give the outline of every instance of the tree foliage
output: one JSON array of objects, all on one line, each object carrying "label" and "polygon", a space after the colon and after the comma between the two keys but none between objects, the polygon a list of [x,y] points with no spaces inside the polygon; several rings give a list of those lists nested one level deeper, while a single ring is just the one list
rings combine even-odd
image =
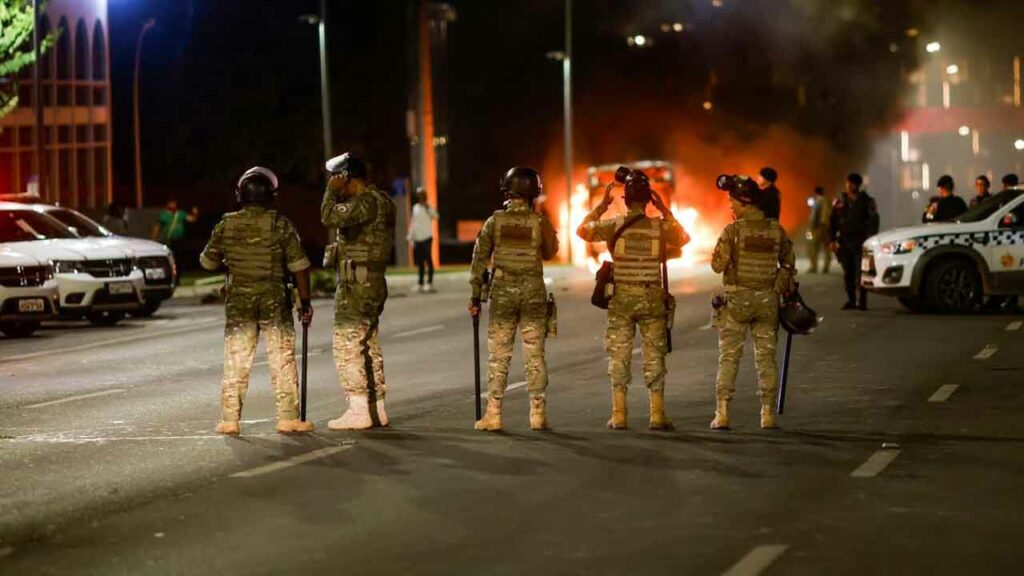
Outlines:
[{"label": "tree foliage", "polygon": [[[17,76],[20,71],[33,64],[35,57],[32,40],[34,28],[34,12],[31,0],[0,0],[0,117],[5,116],[18,106],[18,87]],[[57,33],[52,32],[43,40],[42,49],[45,53],[53,44]]]}]

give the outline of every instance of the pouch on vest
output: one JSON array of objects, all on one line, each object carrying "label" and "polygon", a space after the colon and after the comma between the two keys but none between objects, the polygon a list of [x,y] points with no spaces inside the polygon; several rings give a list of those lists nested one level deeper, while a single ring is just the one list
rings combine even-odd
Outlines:
[{"label": "pouch on vest", "polygon": [[595,276],[595,287],[592,294],[591,303],[595,306],[602,309],[608,309],[609,305],[610,299],[614,292],[613,275],[612,262],[604,261]]},{"label": "pouch on vest", "polygon": [[337,243],[333,242],[326,246],[323,259],[323,266],[328,269],[334,269],[338,263],[338,248]]},{"label": "pouch on vest", "polygon": [[715,328],[721,328],[723,323],[723,316],[726,310],[727,302],[727,297],[722,294],[715,294],[711,301],[712,311],[710,325]]}]

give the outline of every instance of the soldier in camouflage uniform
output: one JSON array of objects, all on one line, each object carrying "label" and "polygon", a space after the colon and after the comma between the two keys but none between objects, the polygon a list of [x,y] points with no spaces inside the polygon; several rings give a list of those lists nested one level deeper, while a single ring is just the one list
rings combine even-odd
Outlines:
[{"label": "soldier in camouflage uniform", "polygon": [[713,325],[719,330],[719,365],[716,385],[717,407],[711,429],[727,429],[729,425],[728,405],[735,392],[735,381],[748,330],[753,342],[761,409],[761,428],[775,428],[774,411],[778,380],[776,352],[780,295],[789,295],[795,288],[795,260],[791,241],[776,220],[766,218],[760,206],[765,195],[752,180],[743,176],[733,177],[726,176],[719,179],[719,189],[728,190],[735,221],[727,226],[718,240],[712,259],[712,268],[717,273],[722,273],[725,290],[724,298],[717,298]]},{"label": "soldier in camouflage uniform", "polygon": [[533,201],[541,194],[542,186],[539,174],[530,168],[515,167],[509,170],[503,178],[500,185],[507,198],[505,209],[498,211],[486,221],[477,239],[473,255],[470,282],[472,289],[470,315],[479,315],[485,273],[492,262],[494,267],[490,293],[491,303],[488,333],[488,394],[486,414],[474,425],[477,430],[498,431],[502,429],[502,405],[517,326],[521,330],[525,370],[530,400],[529,422],[531,429],[542,430],[548,427],[546,415],[546,391],[548,379],[545,357],[545,340],[547,335],[548,303],[543,277],[543,260],[550,259],[558,252],[558,242],[556,232],[548,220],[533,210]]},{"label": "soldier in camouflage uniform", "polygon": [[321,206],[321,219],[325,226],[336,229],[337,239],[327,250],[325,266],[336,270],[338,282],[335,298],[333,353],[341,385],[347,397],[349,407],[342,417],[329,421],[328,428],[335,430],[365,429],[377,426],[388,427],[389,421],[385,408],[386,387],[379,336],[379,318],[388,296],[385,269],[392,252],[396,212],[395,205],[387,195],[371,185],[366,184],[367,172],[365,164],[357,158],[347,153],[327,161],[326,168],[331,175]]},{"label": "soldier in camouflage uniform", "polygon": [[254,167],[239,179],[236,196],[243,209],[225,215],[213,230],[212,235],[200,258],[201,267],[211,271],[226,266],[226,323],[220,423],[216,432],[233,435],[239,434],[239,421],[259,336],[263,332],[277,408],[277,430],[282,433],[305,432],[313,429],[312,423],[299,420],[295,355],[295,334],[290,290],[285,285],[286,273],[294,274],[300,296],[302,321],[308,325],[312,318],[309,284],[310,263],[302,249],[299,237],[291,222],[272,208],[278,185],[277,177],[268,168]]},{"label": "soldier in camouflage uniform", "polygon": [[[609,356],[609,374],[612,387],[612,415],[607,424],[610,429],[625,429],[627,425],[626,393],[630,383],[634,335],[638,326],[642,341],[643,377],[649,392],[649,428],[654,429],[669,429],[673,426],[664,412],[665,357],[667,353],[666,332],[669,294],[664,290],[661,273],[661,263],[668,253],[677,253],[689,240],[688,235],[662,200],[651,188],[646,175],[634,170],[625,182],[626,215],[601,221],[613,199],[611,193],[617,182],[608,185],[603,199],[586,217],[577,231],[579,237],[589,242],[611,242],[618,232],[619,236],[613,246],[607,246],[613,258],[614,293],[609,304],[604,346]],[[644,211],[651,201],[664,218],[649,218]]]}]

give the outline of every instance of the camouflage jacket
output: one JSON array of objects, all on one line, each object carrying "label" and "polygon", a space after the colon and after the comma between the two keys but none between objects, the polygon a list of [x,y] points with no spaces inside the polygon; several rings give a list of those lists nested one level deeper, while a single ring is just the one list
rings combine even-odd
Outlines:
[{"label": "camouflage jacket", "polygon": [[760,212],[738,220],[726,227],[718,240],[712,256],[712,267],[715,272],[723,274],[723,283],[728,287],[737,287],[758,290],[774,290],[780,293],[789,293],[795,281],[795,257],[791,241],[776,220],[768,219]]},{"label": "camouflage jacket", "polygon": [[349,260],[378,267],[383,271],[383,267],[390,259],[393,245],[396,216],[396,207],[388,196],[373,186],[367,186],[364,191],[347,198],[342,198],[335,192],[329,189],[325,192],[321,207],[321,218],[324,225],[337,229],[337,257],[341,260]]},{"label": "camouflage jacket", "polygon": [[525,200],[513,199],[508,204],[506,209],[497,211],[486,221],[479,234],[474,248],[470,276],[473,298],[480,298],[484,274],[493,261],[507,273],[532,274],[542,275],[542,262],[555,256],[559,245],[556,231],[548,220],[535,212]]},{"label": "camouflage jacket", "polygon": [[303,250],[298,234],[289,219],[272,210],[259,206],[249,205],[236,212],[227,213],[215,227],[208,243],[200,256],[200,264],[205,270],[215,271],[223,265],[228,269],[230,283],[237,286],[258,285],[262,283],[282,284],[286,271],[296,272],[308,269],[311,265]]}]

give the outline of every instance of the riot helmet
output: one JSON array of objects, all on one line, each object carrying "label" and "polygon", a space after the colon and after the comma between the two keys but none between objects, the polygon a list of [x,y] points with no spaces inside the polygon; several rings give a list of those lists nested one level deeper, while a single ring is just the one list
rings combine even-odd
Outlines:
[{"label": "riot helmet", "polygon": [[532,201],[542,194],[543,187],[540,175],[536,170],[526,167],[513,167],[507,171],[500,181],[500,189],[508,198],[523,198]]},{"label": "riot helmet", "polygon": [[367,170],[366,166],[359,158],[348,152],[332,158],[325,163],[325,168],[332,176],[337,175],[351,179],[365,179],[367,176]]},{"label": "riot helmet", "polygon": [[718,177],[716,181],[716,185],[718,189],[728,192],[730,197],[745,205],[751,205],[760,206],[764,197],[764,193],[753,179],[744,175],[731,175],[723,174]]},{"label": "riot helmet", "polygon": [[633,170],[625,180],[624,186],[625,190],[625,201],[627,205],[635,203],[641,203],[645,205],[651,200],[652,195],[652,191],[649,179],[645,173],[639,170]]},{"label": "riot helmet", "polygon": [[257,166],[246,171],[239,179],[236,186],[236,199],[239,204],[246,205],[253,204],[264,205],[271,204],[276,198],[279,182],[275,173],[268,168]]},{"label": "riot helmet", "polygon": [[791,334],[804,335],[811,334],[818,325],[818,318],[816,312],[809,308],[797,291],[787,298],[779,313],[779,319],[780,323],[785,330]]}]

